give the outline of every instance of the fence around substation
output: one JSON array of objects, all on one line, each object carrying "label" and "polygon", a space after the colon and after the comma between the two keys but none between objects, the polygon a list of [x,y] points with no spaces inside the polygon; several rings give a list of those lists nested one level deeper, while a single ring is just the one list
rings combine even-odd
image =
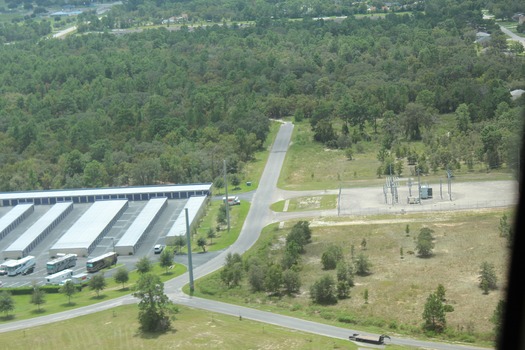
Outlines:
[{"label": "fence around substation", "polygon": [[454,202],[454,200],[448,202],[430,203],[431,202],[425,203],[425,200],[421,200],[421,204],[384,204],[380,206],[372,208],[340,208],[339,212],[339,216],[352,215],[369,215],[392,214],[399,214],[423,212],[455,211],[468,210],[474,210],[494,208],[512,208],[517,209],[517,202],[513,200],[470,201],[466,201]]}]

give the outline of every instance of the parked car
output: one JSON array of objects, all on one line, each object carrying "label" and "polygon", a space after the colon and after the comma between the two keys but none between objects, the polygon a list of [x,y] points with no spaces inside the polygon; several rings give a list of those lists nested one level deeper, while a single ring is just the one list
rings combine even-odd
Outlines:
[{"label": "parked car", "polygon": [[161,244],[158,244],[154,246],[154,253],[156,254],[160,254],[163,250],[165,246]]}]

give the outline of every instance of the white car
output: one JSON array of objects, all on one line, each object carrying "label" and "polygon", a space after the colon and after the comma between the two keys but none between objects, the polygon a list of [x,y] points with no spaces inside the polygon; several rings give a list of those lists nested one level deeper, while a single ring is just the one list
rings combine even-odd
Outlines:
[{"label": "white car", "polygon": [[155,254],[159,254],[163,251],[164,247],[164,245],[158,244],[154,246],[154,252]]}]

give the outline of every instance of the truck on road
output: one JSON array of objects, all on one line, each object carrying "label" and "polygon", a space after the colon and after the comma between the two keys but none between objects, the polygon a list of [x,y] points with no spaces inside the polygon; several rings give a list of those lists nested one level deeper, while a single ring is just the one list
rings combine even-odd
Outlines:
[{"label": "truck on road", "polygon": [[390,339],[391,338],[387,335],[378,335],[380,336],[372,335],[361,335],[357,333],[352,334],[354,335],[349,336],[349,340],[354,341],[372,344],[384,344],[384,339],[386,338]]}]

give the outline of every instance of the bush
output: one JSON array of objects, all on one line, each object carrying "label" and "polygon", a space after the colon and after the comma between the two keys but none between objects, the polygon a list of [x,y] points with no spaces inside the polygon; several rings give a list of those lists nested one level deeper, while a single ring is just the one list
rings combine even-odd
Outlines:
[{"label": "bush", "polygon": [[340,322],[350,324],[357,324],[357,323],[356,319],[352,316],[345,315],[343,316],[338,317],[338,322]]}]

